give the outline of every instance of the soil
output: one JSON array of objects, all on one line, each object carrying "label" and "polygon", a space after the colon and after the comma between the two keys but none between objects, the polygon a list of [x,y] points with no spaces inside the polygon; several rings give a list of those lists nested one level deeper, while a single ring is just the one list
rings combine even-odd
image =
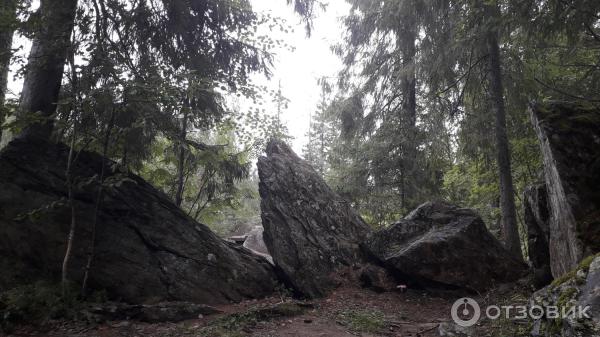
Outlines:
[{"label": "soil", "polygon": [[[272,306],[287,300],[280,298],[271,298],[250,301],[217,307],[224,313],[177,323],[159,323],[153,324],[131,321],[121,321],[89,324],[82,322],[52,321],[37,327],[26,326],[18,327],[8,336],[23,337],[93,337],[148,336],[167,337],[172,336],[225,337],[321,337],[349,337],[353,336],[376,337],[428,337],[439,336],[438,327],[442,323],[451,321],[450,311],[453,303],[465,294],[446,292],[433,293],[421,290],[409,289],[405,292],[378,293],[360,288],[346,287],[337,290],[326,298],[305,302],[312,307],[299,316],[268,319],[233,327],[230,331],[222,331],[216,335],[206,334],[206,327],[232,315],[248,312],[254,309]],[[505,287],[481,296],[472,296],[482,303],[496,302],[515,296],[517,287]],[[374,327],[368,325],[373,322],[366,321],[364,326],[344,318],[350,313],[374,313],[378,320]],[[477,336],[496,336],[494,325],[484,322],[477,327]]]}]

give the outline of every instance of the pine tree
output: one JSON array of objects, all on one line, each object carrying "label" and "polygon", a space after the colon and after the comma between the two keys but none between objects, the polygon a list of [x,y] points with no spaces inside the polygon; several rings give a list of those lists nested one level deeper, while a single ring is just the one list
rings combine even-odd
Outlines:
[{"label": "pine tree", "polygon": [[321,92],[320,101],[315,112],[309,114],[309,130],[307,134],[308,141],[303,150],[304,157],[323,178],[328,170],[328,156],[334,139],[336,135],[332,126],[330,104],[328,101],[328,97],[331,92],[331,88],[326,78],[321,78],[319,81],[321,85]]},{"label": "pine tree", "polygon": [[[31,121],[25,125],[19,136],[24,137],[38,137],[44,139],[49,138],[53,128],[53,116],[56,110],[67,53],[71,46],[71,36],[73,29],[77,4],[77,0],[63,0],[57,1],[41,0],[38,12],[41,21],[36,27],[27,66],[17,117]],[[4,132],[2,143],[6,144],[12,136],[8,132]]]},{"label": "pine tree", "polygon": [[12,45],[13,37],[17,20],[16,21],[17,5],[16,0],[1,0],[0,3],[0,141],[2,138],[3,129],[1,127],[4,122],[4,117],[7,113],[5,105],[5,101],[7,88],[10,62],[12,55]]}]

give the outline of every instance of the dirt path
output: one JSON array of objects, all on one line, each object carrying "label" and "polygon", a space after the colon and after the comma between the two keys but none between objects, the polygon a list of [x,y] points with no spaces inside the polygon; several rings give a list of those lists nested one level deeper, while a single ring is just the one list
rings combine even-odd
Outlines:
[{"label": "dirt path", "polygon": [[255,337],[282,337],[286,336],[303,337],[329,336],[333,337],[352,336],[391,336],[414,337],[419,336],[426,337],[438,335],[436,329],[440,323],[449,319],[450,308],[454,300],[435,297],[419,291],[409,291],[405,293],[386,293],[378,294],[370,291],[359,289],[346,288],[338,290],[325,299],[314,301],[315,308],[302,315],[287,319],[273,321],[256,327],[249,335]]},{"label": "dirt path", "polygon": [[[62,337],[89,337],[152,336],[168,337],[185,336],[212,337],[349,337],[353,336],[376,337],[382,336],[395,337],[429,337],[438,336],[438,326],[443,322],[450,322],[450,308],[459,295],[450,293],[444,293],[437,295],[417,290],[409,290],[404,293],[376,293],[368,290],[352,288],[343,288],[337,290],[328,297],[306,303],[307,309],[302,312],[275,318],[256,318],[246,313],[262,308],[268,308],[282,302],[280,298],[270,298],[258,301],[247,301],[242,303],[222,306],[223,314],[176,323],[165,323],[151,324],[131,321],[111,322],[93,325],[83,323],[65,322],[53,322],[42,328],[21,327],[8,336],[31,337],[51,336]],[[479,328],[486,331],[486,336],[496,336],[484,327]]]}]

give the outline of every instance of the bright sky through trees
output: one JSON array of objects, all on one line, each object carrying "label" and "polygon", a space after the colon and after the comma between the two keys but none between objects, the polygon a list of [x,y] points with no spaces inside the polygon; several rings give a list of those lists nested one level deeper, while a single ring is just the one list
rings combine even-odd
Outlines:
[{"label": "bright sky through trees", "polygon": [[[326,12],[318,11],[314,24],[314,29],[310,38],[306,37],[304,25],[293,11],[292,7],[287,5],[286,1],[260,0],[253,0],[252,4],[256,11],[260,13],[270,12],[274,16],[284,18],[293,27],[294,31],[287,34],[276,31],[272,33],[274,37],[284,39],[286,43],[295,48],[294,51],[280,49],[275,58],[273,77],[270,81],[263,80],[260,75],[255,75],[258,82],[262,82],[272,90],[276,90],[281,79],[282,94],[290,100],[288,108],[284,113],[282,117],[294,139],[293,144],[294,149],[297,153],[301,153],[302,147],[307,141],[306,135],[309,125],[309,112],[314,112],[317,106],[321,89],[317,82],[318,78],[325,76],[335,76],[342,67],[341,60],[331,52],[330,46],[338,41],[341,37],[343,30],[340,18],[348,13],[350,7],[345,1],[329,0]],[[266,102],[268,110],[274,111],[276,107],[270,102]]]},{"label": "bright sky through trees", "polygon": [[[317,79],[324,76],[335,76],[342,67],[341,62],[331,51],[330,46],[339,41],[343,29],[339,19],[348,13],[349,5],[344,1],[328,0],[326,11],[318,11],[314,23],[314,29],[310,38],[306,36],[304,25],[292,8],[284,1],[252,0],[252,4],[256,11],[285,19],[289,25],[293,27],[294,32],[284,33],[275,29],[272,33],[264,26],[264,33],[283,40],[295,50],[281,49],[276,54],[272,80],[266,80],[260,75],[254,75],[258,83],[266,85],[270,90],[277,90],[280,79],[283,95],[290,100],[288,108],[284,113],[282,117],[294,139],[293,144],[294,150],[300,153],[303,145],[307,142],[306,134],[309,126],[309,113],[315,110],[319,100],[320,88],[317,83]],[[17,52],[25,61],[31,46],[30,42],[22,38],[16,38],[13,45]],[[14,97],[20,93],[23,82],[21,78],[14,79],[11,75],[9,86],[9,96]],[[271,113],[276,109],[275,105],[267,101],[266,106]],[[19,67],[17,63],[11,67],[12,76]]]}]

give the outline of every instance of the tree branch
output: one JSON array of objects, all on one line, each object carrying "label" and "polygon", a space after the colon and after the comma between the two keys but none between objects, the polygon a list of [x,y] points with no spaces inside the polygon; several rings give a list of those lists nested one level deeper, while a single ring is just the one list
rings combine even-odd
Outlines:
[{"label": "tree branch", "polygon": [[534,78],[535,81],[541,85],[549,89],[566,96],[575,99],[582,100],[590,102],[600,102],[600,100],[596,99],[591,99],[579,96],[566,92],[562,90],[549,85],[543,82],[537,78]]}]

